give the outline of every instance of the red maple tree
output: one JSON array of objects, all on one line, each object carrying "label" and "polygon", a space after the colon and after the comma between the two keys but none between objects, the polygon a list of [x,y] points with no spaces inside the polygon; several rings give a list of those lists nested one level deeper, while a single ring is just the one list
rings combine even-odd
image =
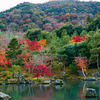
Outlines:
[{"label": "red maple tree", "polygon": [[36,73],[37,74],[33,77],[37,77],[41,76],[39,77],[43,76],[45,75],[43,74],[51,76],[54,74],[49,72],[51,71],[47,70],[51,68],[41,65],[37,65],[39,66],[35,66],[37,67],[35,68],[34,69]]}]

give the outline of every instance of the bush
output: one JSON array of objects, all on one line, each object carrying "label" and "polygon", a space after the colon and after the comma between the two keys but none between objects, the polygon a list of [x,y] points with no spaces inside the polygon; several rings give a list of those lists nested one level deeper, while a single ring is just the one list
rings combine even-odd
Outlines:
[{"label": "bush", "polygon": [[22,65],[22,61],[25,61],[22,59],[17,59],[19,60],[15,60],[13,63],[13,65],[20,65],[21,66]]},{"label": "bush", "polygon": [[79,80],[83,80],[85,78],[83,77],[78,77]]},{"label": "bush", "polygon": [[11,68],[11,72],[12,70],[13,74],[16,74],[17,75],[20,70],[21,72],[21,69],[19,65],[12,65]]},{"label": "bush", "polygon": [[77,67],[75,62],[73,62],[69,65],[69,69],[72,73],[76,74],[77,73],[78,67]]},{"label": "bush", "polygon": [[100,67],[98,70],[99,74],[100,72]]},{"label": "bush", "polygon": [[7,79],[11,79],[11,76],[7,76]]},{"label": "bush", "polygon": [[7,72],[3,72],[2,74],[3,76],[7,76]]}]

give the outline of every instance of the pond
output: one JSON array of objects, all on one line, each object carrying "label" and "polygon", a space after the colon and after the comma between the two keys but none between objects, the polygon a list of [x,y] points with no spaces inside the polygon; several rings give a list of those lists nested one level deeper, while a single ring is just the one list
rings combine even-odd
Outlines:
[{"label": "pond", "polygon": [[24,84],[16,85],[17,84],[10,85],[12,84],[6,85],[0,85],[0,91],[10,95],[12,98],[9,100],[100,100],[96,98],[85,98],[84,96],[86,88],[92,88],[96,89],[97,95],[99,95],[100,97],[100,83],[97,81],[92,81],[88,82],[84,81],[65,81],[64,85],[60,86],[61,85],[55,85],[52,83],[53,84],[44,85],[40,84],[38,85],[34,84],[36,85],[26,84],[28,85]]}]

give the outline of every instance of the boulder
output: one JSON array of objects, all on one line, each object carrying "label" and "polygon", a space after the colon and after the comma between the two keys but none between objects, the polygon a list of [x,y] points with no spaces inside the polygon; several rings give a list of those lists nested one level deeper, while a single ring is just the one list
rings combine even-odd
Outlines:
[{"label": "boulder", "polygon": [[7,99],[11,98],[9,95],[2,92],[0,92],[0,99]]},{"label": "boulder", "polygon": [[55,89],[62,89],[63,87],[63,85],[55,85]]},{"label": "boulder", "polygon": [[44,80],[43,79],[42,84],[47,84],[51,83],[51,80],[47,78],[47,79]]},{"label": "boulder", "polygon": [[21,84],[24,84],[25,83],[25,79],[21,72],[19,72],[18,75],[18,79]]},{"label": "boulder", "polygon": [[65,72],[62,72],[59,74],[64,75],[65,75]]},{"label": "boulder", "polygon": [[33,84],[35,82],[30,79],[27,79],[26,82],[28,84]]},{"label": "boulder", "polygon": [[85,78],[84,81],[96,81],[95,77],[88,77],[90,78]]},{"label": "boulder", "polygon": [[63,85],[63,80],[59,79],[55,79],[55,85]]},{"label": "boulder", "polygon": [[100,76],[99,72],[94,73],[96,74],[92,74],[92,76],[96,77],[100,77]]},{"label": "boulder", "polygon": [[86,91],[86,97],[94,97],[92,98],[97,97],[97,95],[96,90],[91,88],[87,88]]},{"label": "boulder", "polygon": [[13,78],[18,78],[18,75],[13,74]]}]

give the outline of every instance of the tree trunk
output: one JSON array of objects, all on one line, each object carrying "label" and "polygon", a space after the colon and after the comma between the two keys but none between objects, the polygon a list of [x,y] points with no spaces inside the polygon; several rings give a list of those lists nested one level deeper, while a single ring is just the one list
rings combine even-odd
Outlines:
[{"label": "tree trunk", "polygon": [[52,58],[51,56],[51,61],[50,72],[51,74],[52,66]]},{"label": "tree trunk", "polygon": [[[97,61],[97,67],[99,70],[99,64],[98,53],[96,49]],[[97,45],[96,48],[97,50]]]},{"label": "tree trunk", "polygon": [[97,67],[99,70],[99,60],[97,55]]},{"label": "tree trunk", "polygon": [[33,74],[34,66],[32,69],[32,74],[31,78],[33,78]]},{"label": "tree trunk", "polygon": [[82,72],[85,78],[86,78],[86,76],[84,72],[83,67],[82,68]]},{"label": "tree trunk", "polygon": [[30,72],[30,68],[28,68],[29,70],[29,74]]},{"label": "tree trunk", "polygon": [[63,63],[64,65],[64,73],[65,71],[65,62]]},{"label": "tree trunk", "polygon": [[[99,61],[98,56],[97,57],[97,67],[99,70]],[[96,50],[94,51],[96,51],[96,55],[99,55],[98,54],[97,50],[97,46],[95,45]],[[94,37],[93,40],[95,41]]]}]

